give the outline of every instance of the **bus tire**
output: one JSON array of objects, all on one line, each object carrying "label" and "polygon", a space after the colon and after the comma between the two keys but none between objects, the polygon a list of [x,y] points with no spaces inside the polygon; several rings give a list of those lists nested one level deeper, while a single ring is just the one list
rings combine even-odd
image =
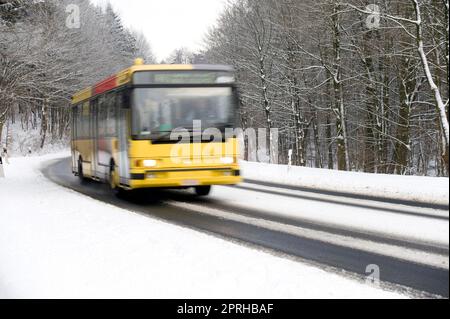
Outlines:
[{"label": "bus tire", "polygon": [[86,178],[84,177],[82,161],[82,160],[81,156],[78,161],[78,173],[77,171],[78,177],[79,179],[82,183],[86,181]]},{"label": "bus tire", "polygon": [[196,195],[202,197],[210,195],[212,188],[211,186],[199,186],[195,188],[195,191]]},{"label": "bus tire", "polygon": [[120,189],[116,183],[117,176],[116,175],[116,170],[114,161],[111,161],[110,165],[108,183],[109,181],[109,185],[112,190],[116,191],[119,189]]}]

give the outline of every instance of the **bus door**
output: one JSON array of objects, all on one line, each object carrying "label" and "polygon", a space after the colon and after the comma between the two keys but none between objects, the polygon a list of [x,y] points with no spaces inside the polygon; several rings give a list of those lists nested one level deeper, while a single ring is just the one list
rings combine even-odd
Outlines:
[{"label": "bus door", "polygon": [[91,167],[92,177],[97,178],[99,177],[98,162],[98,99],[96,99],[92,101],[91,108],[91,117],[92,121],[91,122],[91,126],[92,148],[93,148],[92,152],[92,156]]},{"label": "bus door", "polygon": [[123,101],[122,94],[119,94],[117,98],[118,102],[117,104],[118,108],[117,113],[118,121],[117,119],[118,129],[118,154],[117,158],[119,162],[117,164],[119,172],[120,180],[120,184],[125,185],[129,185],[130,179],[130,166],[128,153],[129,139],[129,109],[123,105]]},{"label": "bus door", "polygon": [[81,119],[80,118],[80,107],[77,105],[72,108],[73,112],[72,119],[72,137],[71,144],[72,164],[72,171],[77,173],[78,169],[78,158],[75,153],[76,149],[75,145],[78,140],[78,135],[77,128],[78,130],[78,125],[77,125]]}]

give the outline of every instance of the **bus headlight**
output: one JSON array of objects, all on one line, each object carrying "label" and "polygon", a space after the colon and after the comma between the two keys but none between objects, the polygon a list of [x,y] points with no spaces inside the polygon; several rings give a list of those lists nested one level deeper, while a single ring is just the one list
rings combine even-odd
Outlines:
[{"label": "bus headlight", "polygon": [[235,162],[233,157],[222,157],[220,160],[221,163],[226,165],[230,165],[234,163]]},{"label": "bus headlight", "polygon": [[157,161],[155,160],[145,160],[142,162],[144,167],[156,167],[157,165]]}]

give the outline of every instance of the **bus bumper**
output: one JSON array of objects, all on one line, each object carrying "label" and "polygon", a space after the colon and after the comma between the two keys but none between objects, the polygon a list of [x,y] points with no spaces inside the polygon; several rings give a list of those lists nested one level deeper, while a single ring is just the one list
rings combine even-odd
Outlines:
[{"label": "bus bumper", "polygon": [[240,172],[239,168],[217,168],[219,169],[177,170],[151,171],[139,172],[132,172],[131,176],[130,187],[131,189],[154,188],[180,188],[201,186],[222,185],[235,185],[242,182],[241,172]]}]

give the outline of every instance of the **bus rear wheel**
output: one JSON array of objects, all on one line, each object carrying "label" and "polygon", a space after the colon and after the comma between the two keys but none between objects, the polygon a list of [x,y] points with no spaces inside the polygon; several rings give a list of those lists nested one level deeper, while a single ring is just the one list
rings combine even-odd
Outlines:
[{"label": "bus rear wheel", "polygon": [[117,179],[115,165],[112,161],[110,165],[109,178],[109,182],[108,180],[111,189],[113,190],[117,190],[118,186],[116,182]]},{"label": "bus rear wheel", "polygon": [[211,186],[199,186],[195,188],[195,191],[196,195],[202,197],[210,195],[212,188]]}]

